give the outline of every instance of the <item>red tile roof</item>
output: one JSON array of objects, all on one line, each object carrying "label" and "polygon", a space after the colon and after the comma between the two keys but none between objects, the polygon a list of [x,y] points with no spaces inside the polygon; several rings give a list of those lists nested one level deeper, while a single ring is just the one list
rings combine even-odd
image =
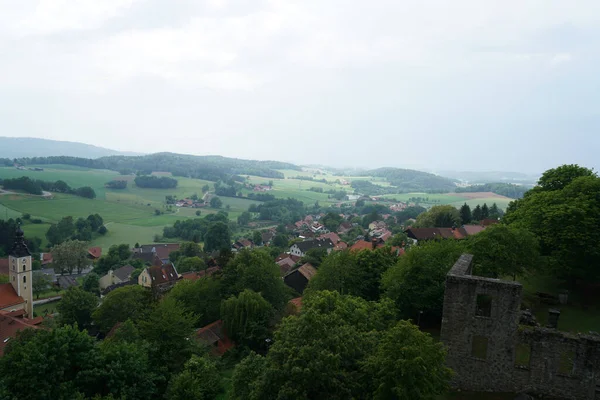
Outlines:
[{"label": "red tile roof", "polygon": [[298,256],[285,253],[282,253],[277,257],[275,261],[278,262],[284,259],[289,258],[294,261],[294,263],[299,261],[302,258]]},{"label": "red tile roof", "polygon": [[26,302],[22,297],[17,294],[11,283],[6,283],[4,284],[0,284],[0,309],[6,308],[24,303]]},{"label": "red tile roof", "polygon": [[170,282],[173,282],[179,279],[177,272],[174,267],[171,263],[160,266],[153,266],[147,268],[152,280],[152,285],[159,285]]},{"label": "red tile roof", "polygon": [[0,310],[0,356],[4,354],[4,350],[10,340],[16,337],[17,332],[27,329],[40,329],[37,325],[41,322],[39,317],[33,320],[26,319],[21,317],[13,316],[12,313]]},{"label": "red tile roof", "polygon": [[199,340],[203,342],[207,345],[217,347],[213,350],[218,354],[221,355],[234,346],[233,342],[229,338],[226,334],[224,329],[222,320],[218,320],[204,327],[197,330],[196,334]]},{"label": "red tile roof", "polygon": [[205,270],[201,271],[193,271],[182,273],[182,279],[187,280],[195,281],[206,276],[209,276],[220,270],[220,267],[210,267]]},{"label": "red tile roof", "polygon": [[0,258],[0,275],[8,275],[9,273],[9,259],[7,258]]},{"label": "red tile roof", "polygon": [[102,254],[102,248],[100,247],[92,247],[88,249],[88,251],[89,255],[93,258],[96,259],[100,258]]},{"label": "red tile roof", "polygon": [[42,255],[41,264],[44,265],[49,264],[53,262],[52,254],[50,253],[42,253]]},{"label": "red tile roof", "polygon": [[334,250],[339,251],[344,250],[348,248],[348,245],[344,242],[340,241],[335,245]]},{"label": "red tile roof", "polygon": [[329,239],[335,244],[336,244],[341,241],[341,240],[337,233],[333,232],[331,232],[329,233],[323,234],[318,237],[320,239]]},{"label": "red tile roof", "polygon": [[369,242],[364,240],[360,240],[350,247],[351,252],[352,251],[369,250],[373,250],[373,246],[372,242]]},{"label": "red tile roof", "polygon": [[292,299],[288,302],[291,304],[295,307],[298,312],[300,312],[302,307],[302,297],[298,297],[293,299]]},{"label": "red tile roof", "polygon": [[305,264],[298,268],[298,272],[304,276],[307,280],[311,280],[317,272],[317,270],[309,263],[305,263]]},{"label": "red tile roof", "polygon": [[161,260],[168,259],[171,252],[179,250],[180,246],[179,244],[158,244],[156,245],[155,246],[156,254]]}]

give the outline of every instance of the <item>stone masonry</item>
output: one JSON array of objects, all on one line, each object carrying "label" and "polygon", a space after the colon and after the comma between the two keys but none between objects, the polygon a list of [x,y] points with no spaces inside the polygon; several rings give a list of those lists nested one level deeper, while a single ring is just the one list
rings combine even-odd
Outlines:
[{"label": "stone masonry", "polygon": [[443,311],[441,338],[448,350],[447,363],[456,372],[452,383],[455,388],[465,390],[499,392],[527,392],[564,399],[583,400],[600,400],[600,335],[576,335],[558,331],[554,329],[519,325],[522,287],[519,283],[470,275],[473,255],[463,254],[447,275]]}]

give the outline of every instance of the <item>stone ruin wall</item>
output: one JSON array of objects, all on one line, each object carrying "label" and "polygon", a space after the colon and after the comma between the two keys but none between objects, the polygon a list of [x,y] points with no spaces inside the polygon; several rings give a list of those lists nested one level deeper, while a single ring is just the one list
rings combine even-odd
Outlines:
[{"label": "stone ruin wall", "polygon": [[600,336],[570,334],[553,329],[520,325],[522,286],[516,282],[472,276],[471,271],[472,256],[464,254],[460,258],[447,275],[443,311],[441,339],[448,349],[447,363],[455,372],[452,383],[454,387],[464,390],[498,392],[527,392],[567,399],[582,400],[600,400]]}]

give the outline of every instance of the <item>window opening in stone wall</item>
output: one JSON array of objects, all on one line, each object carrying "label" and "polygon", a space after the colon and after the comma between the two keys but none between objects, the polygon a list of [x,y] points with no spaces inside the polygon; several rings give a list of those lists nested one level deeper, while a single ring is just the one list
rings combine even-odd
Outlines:
[{"label": "window opening in stone wall", "polygon": [[474,335],[472,341],[472,351],[471,356],[481,359],[487,359],[488,338],[482,336]]},{"label": "window opening in stone wall", "polygon": [[520,367],[530,367],[531,347],[529,344],[522,343],[518,343],[515,348],[515,366]]},{"label": "window opening in stone wall", "polygon": [[492,297],[489,295],[484,294],[480,294],[478,295],[477,296],[477,303],[476,314],[477,316],[486,317],[491,317],[492,301]]},{"label": "window opening in stone wall", "polygon": [[560,374],[566,375],[570,375],[573,373],[575,356],[575,352],[572,350],[566,350],[561,352],[560,356],[558,372]]}]

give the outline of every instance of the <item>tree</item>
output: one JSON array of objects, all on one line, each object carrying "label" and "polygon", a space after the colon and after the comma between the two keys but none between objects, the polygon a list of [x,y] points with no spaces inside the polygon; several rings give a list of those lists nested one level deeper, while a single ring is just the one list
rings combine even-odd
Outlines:
[{"label": "tree", "polygon": [[94,294],[87,292],[76,286],[73,286],[67,290],[63,296],[61,301],[57,306],[57,310],[59,314],[59,322],[63,325],[71,325],[76,324],[80,328],[86,328],[90,326],[92,319],[91,315],[98,305],[98,299]]},{"label": "tree", "polygon": [[199,357],[194,355],[191,359],[186,362],[183,371],[173,377],[169,385],[166,395],[167,400],[186,400],[190,399],[205,400],[211,400],[215,399],[222,389],[222,378],[214,362],[206,357]]},{"label": "tree", "polygon": [[562,190],[576,179],[582,177],[591,177],[596,176],[593,170],[573,164],[568,165],[563,165],[553,169],[550,169],[544,172],[538,181],[536,189],[535,187],[532,193],[537,193],[541,191],[549,191]]},{"label": "tree", "polygon": [[288,243],[288,237],[281,233],[277,233],[274,237],[272,241],[272,244],[276,247],[282,248],[287,247]]},{"label": "tree", "polygon": [[88,252],[87,247],[87,243],[77,240],[68,240],[60,244],[54,246],[51,251],[53,261],[53,265],[56,272],[62,275],[67,272],[71,274],[75,268],[80,272],[88,263],[87,256]]},{"label": "tree", "polygon": [[108,230],[105,225],[101,225],[103,226],[100,226],[100,228],[98,228],[97,232],[101,235],[105,235],[108,231]]},{"label": "tree", "polygon": [[241,361],[235,368],[232,377],[232,385],[230,393],[230,400],[261,400],[260,398],[255,396],[260,392],[261,381],[260,380],[265,373],[267,366],[267,362],[265,357],[259,355],[252,351],[248,356]]},{"label": "tree", "polygon": [[198,209],[195,213],[196,216],[201,216],[201,211],[199,210]]},{"label": "tree", "polygon": [[[429,336],[406,322],[396,325],[394,318],[395,311],[389,301],[380,303],[368,302],[362,299],[327,291],[312,293],[306,296],[300,316],[284,318],[275,334],[275,339],[265,359],[252,353],[237,366],[232,379],[232,399],[302,399],[397,398],[401,399],[422,398],[433,398],[435,394],[443,393],[451,374],[445,366],[443,346],[434,342]],[[399,394],[399,398],[393,396],[385,397],[388,393]],[[386,352],[390,346],[395,346],[394,352]],[[395,373],[384,370],[391,367]]]},{"label": "tree", "polygon": [[393,236],[387,241],[386,240],[386,245],[387,245],[404,248],[409,242],[407,234],[403,232],[399,232]]},{"label": "tree", "polygon": [[274,310],[270,303],[265,300],[259,293],[246,289],[236,297],[233,296],[228,299],[223,301],[221,305],[221,317],[224,323],[224,327],[230,336],[236,343],[246,345],[252,348],[257,349],[264,346],[264,341],[268,336],[268,329]]},{"label": "tree", "polygon": [[[590,282],[600,281],[600,270],[595,266],[600,265],[600,232],[597,228],[600,224],[600,178],[595,175],[588,175],[589,170],[574,166],[563,166],[545,173],[540,180],[540,185],[525,194],[525,197],[511,203],[503,221],[509,225],[527,229],[539,238],[541,254],[549,258],[550,271],[560,277],[566,279],[573,285],[579,280]],[[574,177],[578,173],[583,176]]]},{"label": "tree", "polygon": [[498,207],[496,203],[492,203],[494,204],[490,207],[489,214],[489,218],[494,219],[498,219],[502,217],[504,213],[504,211]]},{"label": "tree", "polygon": [[201,188],[203,194],[207,193],[210,189],[209,185],[207,184],[205,184],[202,188],[202,190]]},{"label": "tree", "polygon": [[445,350],[442,343],[433,340],[431,336],[423,333],[414,325],[406,321],[400,321],[392,328],[385,332],[374,353],[366,359],[365,368],[371,378],[374,389],[373,400],[399,399],[409,400],[414,399],[432,399],[446,392],[452,374],[450,369],[445,366]]},{"label": "tree", "polygon": [[100,277],[95,273],[91,272],[84,278],[82,288],[86,291],[94,294],[98,296],[100,293],[99,281]]},{"label": "tree", "polygon": [[32,272],[32,288],[33,294],[35,294],[37,299],[41,293],[48,289],[51,283],[47,276],[41,272]]},{"label": "tree", "polygon": [[108,253],[101,257],[96,263],[94,270],[97,274],[101,276],[106,274],[110,269],[116,269],[127,264],[128,261],[131,256],[131,251],[128,244],[121,244],[119,245],[114,245],[110,246]]},{"label": "tree", "polygon": [[206,264],[202,259],[197,256],[193,257],[182,257],[178,259],[177,265],[177,269],[179,273],[194,271],[200,271],[206,268]]},{"label": "tree", "polygon": [[180,254],[186,257],[197,257],[201,255],[202,251],[200,247],[197,243],[191,242],[185,242],[180,245],[180,249],[179,250]]},{"label": "tree", "polygon": [[186,311],[183,304],[168,296],[161,300],[149,314],[147,318],[140,320],[138,324],[142,338],[148,341],[151,346],[151,360],[153,364],[163,366],[167,369],[168,373],[175,373],[180,371],[185,361],[189,359],[193,350],[193,341],[190,341],[196,321],[196,316]]},{"label": "tree", "polygon": [[249,289],[259,293],[272,305],[277,309],[282,309],[287,300],[287,289],[281,278],[279,268],[268,253],[261,249],[248,250],[244,249],[224,268],[222,280],[226,296],[237,295],[246,289]]},{"label": "tree", "polygon": [[135,322],[146,319],[153,305],[152,294],[146,288],[136,285],[119,288],[110,292],[104,299],[99,307],[93,312],[92,316],[95,323],[103,333],[107,333],[111,329],[119,322],[124,322],[129,319]]},{"label": "tree", "polygon": [[221,294],[223,289],[220,280],[207,277],[191,281],[184,281],[180,282],[172,288],[167,296],[172,298],[184,306],[187,311],[192,313],[198,317],[198,326],[204,326],[213,322],[220,318],[220,308],[222,299]]},{"label": "tree", "polygon": [[471,222],[472,218],[471,210],[469,205],[465,202],[463,206],[461,206],[460,210],[460,214],[461,222],[463,225]]},{"label": "tree", "polygon": [[309,287],[315,290],[335,290],[342,294],[347,294],[364,298],[368,300],[378,300],[380,296],[381,277],[384,272],[397,262],[397,257],[387,248],[373,250],[366,250],[358,252],[344,251],[334,252],[327,256],[316,274],[310,282]]},{"label": "tree", "polygon": [[238,225],[242,226],[246,226],[250,222],[252,217],[250,213],[251,212],[245,211],[237,218]]},{"label": "tree", "polygon": [[533,272],[541,264],[538,239],[529,231],[510,226],[497,224],[489,227],[476,235],[470,236],[467,240],[467,250],[474,255],[473,262],[473,275],[501,278],[508,275],[514,277]]},{"label": "tree", "polygon": [[484,203],[481,209],[481,219],[488,219],[489,217],[489,209],[487,205],[487,203]]},{"label": "tree", "polygon": [[211,198],[210,202],[210,206],[213,208],[221,208],[223,203],[222,202],[220,198],[216,196],[215,196]]},{"label": "tree", "polygon": [[85,332],[81,332],[74,327],[66,326],[50,330],[42,329],[29,329],[19,332],[16,339],[10,340],[3,356],[0,360],[0,372],[2,376],[2,384],[7,396],[4,398],[29,400],[38,399],[51,399],[68,400],[76,398],[78,393],[86,392],[89,381],[86,376],[91,371],[105,368],[100,362],[97,350],[94,345],[94,339]]},{"label": "tree", "polygon": [[231,247],[231,237],[229,228],[226,223],[220,222],[216,222],[210,226],[204,238],[204,250],[207,252],[211,252],[213,251]]},{"label": "tree", "polygon": [[254,244],[254,245],[259,246],[263,244],[262,241],[262,235],[260,231],[254,231],[253,233],[252,240]]},{"label": "tree", "polygon": [[439,319],[442,314],[443,300],[445,287],[446,275],[463,252],[465,247],[463,242],[451,239],[432,241],[411,247],[399,260],[397,264],[388,269],[382,276],[382,285],[386,295],[394,301],[403,318],[415,318],[421,310],[426,318]]},{"label": "tree", "polygon": [[417,218],[415,226],[420,227],[445,227],[449,228],[455,226],[460,226],[462,222],[459,211],[455,207],[448,205],[432,206],[427,212],[420,214]]},{"label": "tree", "polygon": [[480,205],[478,204],[475,208],[472,213],[472,220],[478,222],[482,220],[483,218],[482,209]]},{"label": "tree", "polygon": [[78,196],[90,199],[92,199],[96,198],[96,194],[94,190],[90,187],[88,186],[87,186],[75,189],[74,194]]}]

